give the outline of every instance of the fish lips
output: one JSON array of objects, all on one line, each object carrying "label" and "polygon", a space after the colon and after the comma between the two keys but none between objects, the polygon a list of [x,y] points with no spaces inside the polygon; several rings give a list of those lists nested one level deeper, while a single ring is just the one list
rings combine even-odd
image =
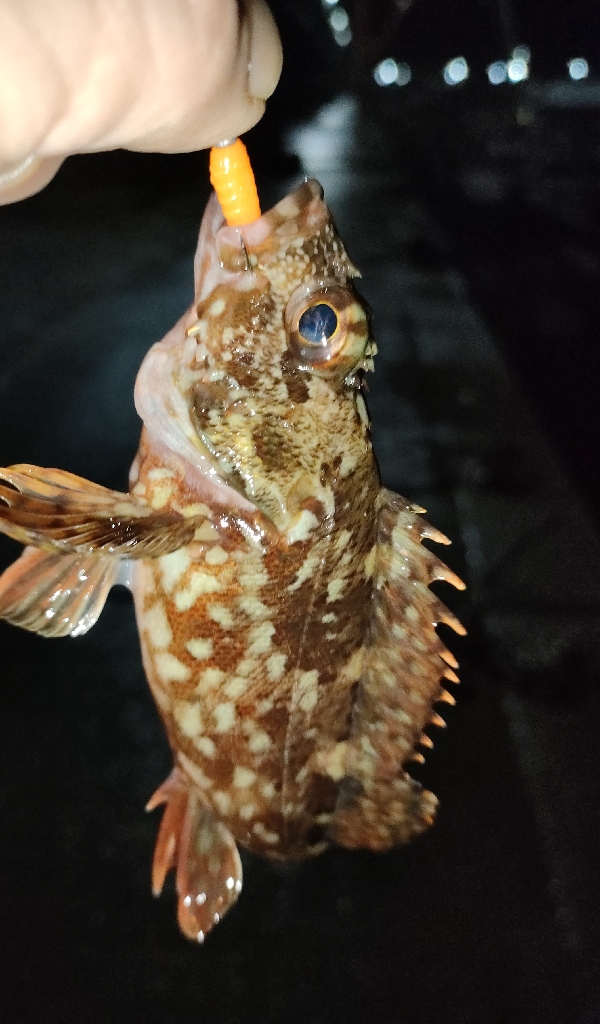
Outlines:
[{"label": "fish lips", "polygon": [[298,238],[311,238],[331,217],[323,198],[323,189],[315,179],[306,179],[301,185],[251,224],[239,227],[227,227],[216,193],[211,194],[202,222],[195,259],[195,287],[197,303],[204,301],[218,283],[237,287],[248,287],[249,283],[242,280],[248,272],[254,272],[258,264],[266,265],[276,258],[284,244]]}]

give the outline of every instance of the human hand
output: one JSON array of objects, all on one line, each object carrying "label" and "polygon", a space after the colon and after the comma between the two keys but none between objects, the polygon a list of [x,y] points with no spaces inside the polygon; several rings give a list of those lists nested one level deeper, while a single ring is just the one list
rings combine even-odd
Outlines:
[{"label": "human hand", "polygon": [[33,195],[48,183],[69,154],[122,148],[165,153],[184,152],[205,148],[246,131],[259,120],[280,76],[282,57],[278,32],[264,0],[0,0],[0,205]]}]

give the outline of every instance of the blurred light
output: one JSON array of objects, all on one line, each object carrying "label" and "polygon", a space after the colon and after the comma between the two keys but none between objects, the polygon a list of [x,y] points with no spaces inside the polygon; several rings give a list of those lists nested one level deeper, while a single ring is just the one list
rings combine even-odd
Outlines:
[{"label": "blurred light", "polygon": [[349,17],[347,11],[341,6],[335,8],[329,16],[329,23],[334,33],[344,33],[349,27]]},{"label": "blurred light", "polygon": [[346,46],[351,42],[352,38],[352,33],[349,27],[341,32],[334,32],[334,39],[337,44],[342,47]]},{"label": "blurred light", "polygon": [[386,58],[375,67],[373,74],[376,83],[381,86],[387,86],[392,85],[403,86],[409,83],[412,78],[412,73],[408,64],[404,62],[397,63],[393,58]]},{"label": "blurred light", "polygon": [[398,63],[391,57],[385,59],[378,64],[374,71],[374,77],[377,84],[381,86],[388,86],[395,83],[398,77]]},{"label": "blurred light", "polygon": [[445,67],[443,73],[444,81],[449,85],[459,84],[467,79],[469,74],[469,68],[467,62],[464,57],[456,57],[448,62]]},{"label": "blurred light", "polygon": [[286,135],[286,151],[299,155],[304,171],[312,174],[343,167],[354,145],[358,110],[357,100],[348,95],[342,94],[333,101],[322,107],[309,121],[290,130]]},{"label": "blurred light", "polygon": [[[343,94],[321,108],[316,116],[316,123],[328,133],[329,138],[334,131],[340,133],[346,140],[352,132],[357,118],[357,101],[349,95]],[[339,139],[335,146],[339,148]]]},{"label": "blurred light", "polygon": [[405,62],[400,62],[398,65],[398,74],[396,80],[396,86],[402,86],[407,85],[412,79],[412,74],[410,66]]},{"label": "blurred light", "polygon": [[529,47],[525,45],[519,45],[514,48],[512,52],[512,59],[529,63],[531,56],[531,52]]},{"label": "blurred light", "polygon": [[518,83],[527,79],[529,74],[529,69],[525,60],[512,58],[507,65],[507,75],[509,80],[513,83]]},{"label": "blurred light", "polygon": [[496,85],[506,82],[508,76],[506,64],[501,61],[496,61],[488,66],[487,71],[487,76],[490,83]]},{"label": "blurred light", "polygon": [[336,5],[338,1],[339,0],[322,0],[323,5],[326,7],[332,7]]},{"label": "blurred light", "polygon": [[569,75],[573,81],[578,81],[585,79],[589,73],[589,66],[587,60],[584,58],[580,57],[569,60],[567,64]]}]

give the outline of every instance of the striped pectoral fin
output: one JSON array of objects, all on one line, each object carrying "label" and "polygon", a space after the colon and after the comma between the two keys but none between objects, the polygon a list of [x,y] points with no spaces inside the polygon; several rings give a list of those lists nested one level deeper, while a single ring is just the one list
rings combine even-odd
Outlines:
[{"label": "striped pectoral fin", "polygon": [[435,627],[442,621],[463,636],[465,629],[429,588],[431,583],[443,579],[464,590],[464,583],[421,543],[424,538],[448,544],[447,539],[432,528],[419,516],[421,511],[390,491],[381,492],[378,537],[373,566],[373,614],[363,673],[360,681],[346,757],[345,773],[331,830],[332,838],[343,845],[384,849],[407,840],[425,830],[433,821],[438,800],[409,776],[404,766],[411,760],[423,761],[419,747],[432,747],[431,739],[422,731],[429,725],[445,725],[432,708],[438,701],[455,702],[443,685],[445,681],[459,682],[454,670],[459,666],[438,635]]},{"label": "striped pectoral fin", "polygon": [[110,588],[117,582],[121,563],[113,557],[76,554],[64,555],[28,547],[23,553],[0,577],[0,617],[14,625],[48,637],[85,634],[96,622],[103,608]]},{"label": "striped pectoral fin", "polygon": [[203,942],[205,937],[236,901],[242,888],[242,867],[235,841],[224,825],[217,821],[179,769],[175,768],[164,784],[157,790],[146,808],[150,810],[163,803],[167,804],[158,835],[153,865],[152,890],[157,897],[161,892],[166,874],[172,868],[176,868],[176,885],[178,897],[178,923],[184,935],[194,941]]},{"label": "striped pectoral fin", "polygon": [[27,465],[16,465],[0,471],[0,518],[0,530],[22,543],[60,552],[101,553],[131,558],[152,557],[173,552],[191,541],[199,524],[197,519],[184,517],[173,511],[158,512],[137,496],[111,490],[64,471]]}]

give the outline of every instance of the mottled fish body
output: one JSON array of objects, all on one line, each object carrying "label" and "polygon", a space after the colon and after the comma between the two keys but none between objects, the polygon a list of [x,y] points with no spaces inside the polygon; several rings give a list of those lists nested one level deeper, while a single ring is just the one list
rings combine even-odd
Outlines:
[{"label": "mottled fish body", "polygon": [[418,755],[437,700],[453,701],[442,688],[443,677],[456,681],[454,660],[434,631],[438,621],[463,630],[428,587],[436,579],[463,585],[420,541],[448,541],[423,521],[419,509],[381,487],[361,388],[375,352],[364,307],[351,282],[358,275],[344,250],[316,182],[308,181],[247,228],[226,227],[214,196],[204,216],[195,264],[197,293],[192,308],[144,360],[136,383],[136,406],[144,424],[140,448],[131,470],[129,494],[116,493],[61,471],[16,465],[0,472],[0,529],[29,546],[0,579],[0,617],[45,635],[79,635],[94,625],[112,584],[125,581],[133,592],[146,674],[171,743],[175,768],[148,806],[166,803],[154,860],[153,890],[160,893],[167,870],[176,867],[180,926],[189,937],[202,940],[242,890],[238,844],[271,858],[290,861],[318,853],[330,843],[381,850],[411,838],[432,823],[437,800],[407,775],[406,763]]}]

